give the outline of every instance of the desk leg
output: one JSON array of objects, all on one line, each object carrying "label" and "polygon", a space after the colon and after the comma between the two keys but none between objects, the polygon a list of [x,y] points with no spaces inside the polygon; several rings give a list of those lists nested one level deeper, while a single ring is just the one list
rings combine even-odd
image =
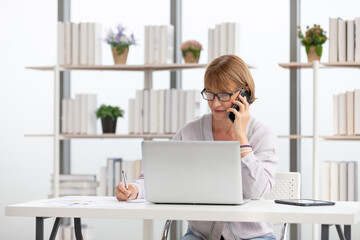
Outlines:
[{"label": "desk leg", "polygon": [[153,240],[153,220],[145,219],[147,220],[143,220],[143,240]]},{"label": "desk leg", "polygon": [[36,240],[43,240],[44,238],[44,218],[42,217],[36,217]]},{"label": "desk leg", "polygon": [[59,223],[61,218],[57,217],[55,220],[55,222],[53,226],[53,227],[49,240],[55,240],[58,230],[59,226]]},{"label": "desk leg", "polygon": [[340,225],[335,225],[336,227],[337,232],[340,240],[346,240],[341,227]]},{"label": "desk leg", "polygon": [[81,231],[81,218],[74,218],[75,232],[76,240],[83,240],[83,237]]},{"label": "desk leg", "polygon": [[345,225],[344,228],[345,239],[347,240],[351,240],[351,225]]},{"label": "desk leg", "polygon": [[321,240],[329,240],[329,225],[326,224],[322,224],[321,227]]}]

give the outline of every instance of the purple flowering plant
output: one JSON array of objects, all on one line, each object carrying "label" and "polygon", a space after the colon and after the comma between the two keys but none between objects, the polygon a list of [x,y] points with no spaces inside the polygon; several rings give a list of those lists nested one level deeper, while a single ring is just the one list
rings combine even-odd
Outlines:
[{"label": "purple flowering plant", "polygon": [[125,27],[123,27],[120,23],[117,27],[117,31],[116,33],[112,30],[110,29],[107,34],[107,36],[105,40],[111,47],[115,47],[119,55],[125,52],[125,48],[127,48],[131,45],[136,45],[136,41],[133,32],[130,36],[126,36],[124,32],[125,32]]}]

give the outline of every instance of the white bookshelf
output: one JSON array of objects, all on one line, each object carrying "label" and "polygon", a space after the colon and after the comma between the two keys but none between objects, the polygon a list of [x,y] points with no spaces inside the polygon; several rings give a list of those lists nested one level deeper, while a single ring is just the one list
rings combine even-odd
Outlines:
[{"label": "white bookshelf", "polygon": [[[77,139],[103,139],[130,138],[148,139],[151,138],[162,138],[169,139],[173,138],[174,134],[94,134],[90,135],[72,134],[59,134],[60,140]],[[54,137],[54,134],[26,134],[25,137]]]},{"label": "white bookshelf", "polygon": [[313,133],[311,136],[295,135],[279,136],[279,138],[298,139],[313,139],[313,177],[314,181],[313,186],[313,198],[316,199],[320,198],[318,191],[319,186],[318,165],[318,140],[343,141],[355,141],[360,140],[360,136],[319,136],[318,133],[318,70],[321,68],[360,68],[360,62],[340,62],[332,63],[315,61],[311,63],[300,63],[296,62],[284,63],[280,63],[279,66],[286,69],[313,69]]}]

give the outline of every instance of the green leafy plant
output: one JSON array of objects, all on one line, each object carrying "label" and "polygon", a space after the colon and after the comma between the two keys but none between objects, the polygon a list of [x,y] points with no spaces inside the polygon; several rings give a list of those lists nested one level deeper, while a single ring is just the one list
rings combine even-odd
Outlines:
[{"label": "green leafy plant", "polygon": [[326,32],[318,25],[314,24],[314,25],[311,29],[308,25],[307,27],[307,31],[305,33],[305,37],[301,31],[301,29],[299,25],[298,28],[298,39],[299,37],[301,43],[306,49],[306,53],[309,54],[311,46],[315,46],[315,51],[318,56],[322,56],[322,47],[321,45],[325,43],[327,39]]},{"label": "green leafy plant", "polygon": [[97,118],[101,118],[102,119],[108,117],[115,121],[118,117],[123,117],[124,111],[120,107],[116,106],[106,105],[102,104],[96,111],[96,114]]},{"label": "green leafy plant", "polygon": [[183,56],[184,58],[187,51],[191,51],[193,54],[194,58],[199,58],[200,56],[200,51],[202,50],[202,46],[198,41],[194,40],[190,40],[183,42],[180,47]]}]

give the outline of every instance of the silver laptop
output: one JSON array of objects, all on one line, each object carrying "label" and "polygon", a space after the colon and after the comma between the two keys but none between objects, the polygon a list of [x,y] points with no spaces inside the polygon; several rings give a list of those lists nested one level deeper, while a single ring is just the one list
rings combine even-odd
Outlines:
[{"label": "silver laptop", "polygon": [[242,181],[240,151],[240,146],[239,142],[225,141],[142,141],[142,149],[143,169],[145,181],[145,197],[147,201],[158,203],[175,203],[198,204],[244,204],[242,188]]}]

